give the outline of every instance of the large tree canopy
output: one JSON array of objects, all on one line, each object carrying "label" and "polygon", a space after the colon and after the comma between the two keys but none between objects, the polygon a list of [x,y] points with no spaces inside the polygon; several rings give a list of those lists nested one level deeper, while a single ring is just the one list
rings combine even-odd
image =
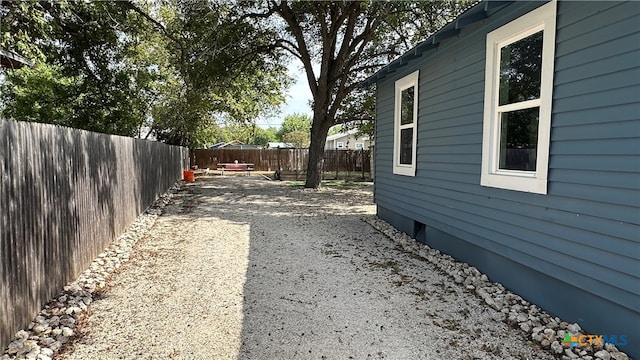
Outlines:
[{"label": "large tree canopy", "polygon": [[310,151],[306,187],[319,187],[324,146],[328,130],[333,124],[371,118],[372,99],[355,92],[359,82],[436,30],[460,12],[466,3],[456,1],[351,1],[321,2],[264,0],[252,2],[162,0],[96,1],[1,1],[3,22],[0,41],[3,47],[18,51],[34,62],[35,66],[10,72],[2,89],[3,114],[12,118],[55,123],[116,134],[133,135],[149,121],[155,135],[164,142],[197,147],[209,141],[219,120],[247,122],[274,111],[284,100],[283,91],[288,85],[284,63],[290,58],[303,64],[313,99],[313,118],[310,134]]},{"label": "large tree canopy", "polygon": [[164,56],[174,72],[168,76],[169,80],[163,86],[158,105],[154,107],[154,129],[159,139],[170,143],[191,146],[203,145],[201,141],[194,141],[194,134],[199,134],[222,118],[242,123],[251,122],[259,116],[273,112],[285,99],[282,94],[289,82],[286,72],[281,60],[282,52],[270,45],[274,40],[274,30],[257,28],[250,19],[242,18],[238,7],[226,2],[188,1],[174,1],[143,8],[129,1],[127,6],[144,17],[164,35]]},{"label": "large tree canopy", "polygon": [[419,41],[424,39],[459,13],[466,4],[455,1],[428,1],[416,2],[394,1],[358,1],[330,2],[280,1],[271,0],[248,6],[246,17],[263,20],[263,26],[272,26],[280,36],[274,43],[296,58],[304,65],[306,76],[313,98],[313,117],[306,187],[316,187],[320,186],[323,149],[329,128],[336,123],[359,82],[408,49]]},{"label": "large tree canopy", "polygon": [[167,0],[163,1],[2,1],[2,14],[1,47],[15,50],[32,60],[34,67],[8,72],[0,101],[3,116],[21,120],[44,122],[121,135],[136,135],[144,125],[150,126],[160,140],[177,145],[198,146],[207,142],[217,121],[221,119],[246,122],[274,111],[285,99],[282,94],[289,81],[281,60],[282,52],[272,46],[275,34],[272,29],[260,29],[249,19],[242,19],[237,6],[224,2]]},{"label": "large tree canopy", "polygon": [[2,88],[3,115],[15,119],[52,123],[110,133],[132,135],[144,120],[149,107],[150,85],[154,78],[153,72],[144,64],[136,66],[133,60],[138,39],[134,35],[146,30],[143,23],[128,13],[121,3],[111,2],[92,3],[84,2],[38,2],[2,1],[0,9],[2,20],[0,39],[2,47],[15,50],[31,60],[34,65],[7,73],[7,81]]}]

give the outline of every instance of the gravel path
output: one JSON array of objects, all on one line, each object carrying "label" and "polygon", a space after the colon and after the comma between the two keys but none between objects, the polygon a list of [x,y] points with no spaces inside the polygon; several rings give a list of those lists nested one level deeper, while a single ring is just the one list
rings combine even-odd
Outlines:
[{"label": "gravel path", "polygon": [[371,186],[335,187],[312,190],[291,187],[283,183],[266,181],[255,177],[211,176],[185,186],[173,198],[153,227],[133,249],[130,260],[111,276],[108,289],[92,303],[81,337],[60,357],[66,359],[356,359],[375,358],[404,359],[551,359],[556,357],[527,338],[527,332],[511,328],[503,321],[505,314],[490,307],[478,296],[428,261],[385,236],[367,222],[374,222]]}]

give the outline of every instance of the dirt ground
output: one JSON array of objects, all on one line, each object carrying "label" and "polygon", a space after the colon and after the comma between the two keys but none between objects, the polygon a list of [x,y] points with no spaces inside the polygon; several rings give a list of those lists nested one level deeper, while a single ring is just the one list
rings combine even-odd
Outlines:
[{"label": "dirt ground", "polygon": [[420,257],[407,252],[363,220],[375,215],[371,185],[334,186],[311,190],[267,180],[258,176],[199,176],[196,182],[182,187],[146,236],[133,249],[130,261],[111,278],[108,290],[92,305],[83,336],[61,357],[65,359],[264,359],[553,359],[552,355],[527,339],[524,332],[510,328],[500,320],[500,314]]}]

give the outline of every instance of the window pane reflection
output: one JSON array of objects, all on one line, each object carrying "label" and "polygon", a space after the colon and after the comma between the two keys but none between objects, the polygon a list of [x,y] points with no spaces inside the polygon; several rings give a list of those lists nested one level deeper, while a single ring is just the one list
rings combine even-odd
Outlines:
[{"label": "window pane reflection", "polygon": [[501,122],[500,153],[499,169],[532,171],[536,170],[537,149],[538,135],[539,108],[535,107],[527,109],[501,113]]},{"label": "window pane reflection", "polygon": [[414,97],[414,87],[411,87],[401,91],[401,120],[400,124],[402,125],[409,124],[413,122]]},{"label": "window pane reflection", "polygon": [[400,135],[400,164],[405,164],[412,165],[412,153],[413,131],[412,127],[407,129],[402,129]]},{"label": "window pane reflection", "polygon": [[500,59],[500,75],[499,106],[529,100],[540,98],[543,32],[543,30],[530,36],[508,45],[501,48]]}]

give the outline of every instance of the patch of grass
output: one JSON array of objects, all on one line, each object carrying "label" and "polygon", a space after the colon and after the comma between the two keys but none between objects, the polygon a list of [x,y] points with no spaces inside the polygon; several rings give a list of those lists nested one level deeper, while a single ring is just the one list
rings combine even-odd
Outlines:
[{"label": "patch of grass", "polygon": [[382,269],[390,269],[394,270],[395,269],[394,273],[397,273],[397,263],[391,259],[387,259],[387,260],[380,262],[373,261],[369,261],[368,264],[371,268]]},{"label": "patch of grass", "polygon": [[[371,183],[366,182],[352,181],[321,181],[321,187],[352,187],[363,186],[367,186]],[[290,181],[287,185],[291,187],[304,187],[305,181]]]},{"label": "patch of grass", "polygon": [[354,181],[327,181],[322,183],[323,186],[347,187],[360,186],[367,186],[370,184],[366,182]]},{"label": "patch of grass", "polygon": [[427,301],[431,299],[430,298],[428,295],[429,294],[427,291],[427,290],[419,288],[413,288],[416,290],[411,292],[411,293],[418,297],[423,301]]},{"label": "patch of grass", "polygon": [[501,355],[501,350],[499,346],[491,344],[492,345],[483,344],[481,348],[481,349],[487,353],[499,356]]},{"label": "patch of grass", "polygon": [[456,319],[444,319],[441,324],[435,324],[441,327],[452,331],[456,331],[460,330],[460,321]]}]

